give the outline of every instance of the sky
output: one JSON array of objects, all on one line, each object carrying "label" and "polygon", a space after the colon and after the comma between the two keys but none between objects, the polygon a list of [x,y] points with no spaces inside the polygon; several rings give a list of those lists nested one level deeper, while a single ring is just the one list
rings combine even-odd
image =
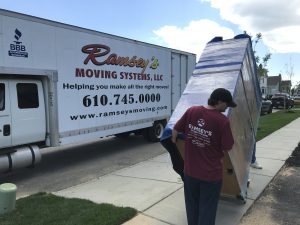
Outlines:
[{"label": "sky", "polygon": [[132,0],[128,1],[122,0],[115,0],[111,1],[105,0],[53,0],[49,1],[33,0],[0,0],[0,8],[47,19],[77,26],[115,35],[189,52],[197,54],[197,61],[206,43],[216,36],[221,36],[225,39],[229,39],[245,31],[253,37],[258,33],[262,33],[262,39],[255,47],[257,54],[261,59],[266,53],[271,53],[271,58],[268,62],[267,67],[269,71],[269,76],[276,76],[280,73],[284,80],[292,80],[293,85],[300,83],[300,0],[213,0]]}]

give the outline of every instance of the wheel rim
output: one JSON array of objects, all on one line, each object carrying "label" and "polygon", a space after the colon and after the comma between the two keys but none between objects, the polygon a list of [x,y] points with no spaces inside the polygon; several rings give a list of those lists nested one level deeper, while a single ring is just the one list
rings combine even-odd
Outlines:
[{"label": "wheel rim", "polygon": [[159,138],[161,137],[163,132],[163,128],[164,128],[162,123],[158,123],[155,127],[155,135],[158,139]]}]

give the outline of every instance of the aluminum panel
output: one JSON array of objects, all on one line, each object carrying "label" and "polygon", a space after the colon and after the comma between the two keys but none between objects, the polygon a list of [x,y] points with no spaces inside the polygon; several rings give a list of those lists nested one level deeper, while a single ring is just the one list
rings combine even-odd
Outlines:
[{"label": "aluminum panel", "polygon": [[[239,75],[239,71],[233,71],[229,72],[210,74],[205,74],[200,76],[194,75],[191,77],[171,117],[168,123],[168,127],[172,128],[175,124],[188,108],[194,105],[207,105],[207,101],[212,91],[217,87],[223,87],[229,90],[234,96],[235,85],[236,87],[237,78]],[[227,116],[228,110],[225,113]]]},{"label": "aluminum panel", "polygon": [[[231,123],[231,127],[235,141],[233,148],[225,157],[224,172],[224,183],[222,191],[222,195],[238,196],[245,199],[247,191],[247,183],[249,175],[249,167],[255,142],[255,136],[258,124],[258,120],[260,115],[261,100],[261,96],[252,47],[250,38],[245,38],[241,39],[233,39],[211,43],[208,43],[202,54],[188,83],[168,123],[166,135],[171,135],[170,131],[179,119],[188,108],[194,105],[207,105],[207,101],[212,91],[217,88],[222,87],[227,89],[232,93],[234,101],[239,105],[234,109],[229,108],[224,113],[229,119]],[[234,187],[238,183],[238,188]],[[169,137],[164,136],[164,139]]]}]

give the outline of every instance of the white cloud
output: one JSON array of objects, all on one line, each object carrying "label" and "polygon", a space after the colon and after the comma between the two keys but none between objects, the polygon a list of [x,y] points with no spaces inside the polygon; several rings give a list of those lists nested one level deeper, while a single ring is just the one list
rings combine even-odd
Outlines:
[{"label": "white cloud", "polygon": [[215,36],[221,36],[225,39],[234,38],[234,33],[231,29],[221,26],[215,22],[210,20],[204,19],[205,20],[192,21],[185,27],[182,28],[174,26],[164,26],[159,29],[154,31],[155,34],[168,45],[168,47],[190,52],[200,55],[206,44],[208,42]]},{"label": "white cloud", "polygon": [[285,53],[300,52],[300,43],[298,38],[300,34],[300,32],[298,31],[298,35],[294,33],[296,29],[297,30],[300,30],[300,26],[289,26],[285,27],[284,27],[272,30],[268,32],[265,32],[263,37],[264,41],[265,44],[270,47],[271,52]]},{"label": "white cloud", "polygon": [[279,53],[300,52],[300,44],[298,38],[300,35],[300,0],[291,0],[287,1],[277,0],[253,0],[249,1],[233,0],[210,0],[211,6],[221,11],[220,14],[223,19],[238,25],[240,29],[254,35],[260,31],[262,34],[264,43],[272,50]]}]

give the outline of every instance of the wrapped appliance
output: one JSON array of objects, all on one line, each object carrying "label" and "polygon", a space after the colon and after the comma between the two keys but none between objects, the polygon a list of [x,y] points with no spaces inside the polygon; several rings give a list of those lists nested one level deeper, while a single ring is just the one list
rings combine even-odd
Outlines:
[{"label": "wrapped appliance", "polygon": [[238,197],[244,200],[247,193],[247,187],[252,153],[255,146],[255,138],[260,114],[261,102],[261,93],[256,70],[256,65],[250,37],[247,34],[238,35],[233,39],[224,40],[220,37],[215,38],[207,44],[179,101],[166,127],[161,141],[165,148],[169,151],[175,171],[182,176],[183,164],[183,159],[174,159],[181,154],[174,155],[174,152],[182,152],[182,141],[178,141],[177,146],[173,145],[170,140],[171,132],[174,126],[188,108],[195,105],[207,105],[207,101],[211,93],[214,89],[222,87],[229,90],[238,106],[235,109],[229,108],[223,113],[229,118],[235,142],[233,148],[224,158],[224,175],[222,192],[222,196],[229,196]]}]

